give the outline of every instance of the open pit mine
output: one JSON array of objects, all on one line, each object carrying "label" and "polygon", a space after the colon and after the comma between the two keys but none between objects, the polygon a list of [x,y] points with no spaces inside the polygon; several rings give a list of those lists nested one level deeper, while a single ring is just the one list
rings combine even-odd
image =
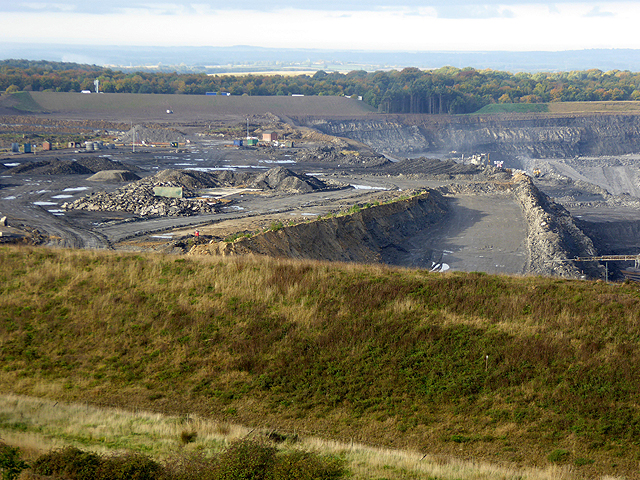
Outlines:
[{"label": "open pit mine", "polygon": [[228,98],[208,109],[188,99],[171,98],[173,114],[168,117],[161,106],[168,100],[161,95],[137,110],[127,102],[125,94],[106,94],[85,100],[104,103],[85,108],[62,108],[61,94],[32,92],[33,108],[29,114],[4,107],[0,112],[14,132],[55,134],[56,129],[88,128],[100,119],[100,143],[63,145],[51,149],[7,150],[0,157],[0,208],[2,241],[81,248],[98,248],[196,255],[262,255],[335,261],[380,263],[439,271],[454,270],[494,273],[552,275],[566,278],[621,279],[640,252],[637,241],[640,224],[640,116],[633,114],[512,114],[477,116],[375,114],[355,100],[327,98]]}]

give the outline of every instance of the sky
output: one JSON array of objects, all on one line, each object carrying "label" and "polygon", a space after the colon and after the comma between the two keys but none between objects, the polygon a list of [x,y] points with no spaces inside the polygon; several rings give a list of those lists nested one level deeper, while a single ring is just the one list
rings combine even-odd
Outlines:
[{"label": "sky", "polygon": [[421,0],[272,0],[178,1],[161,3],[132,0],[109,0],[98,2],[87,0],[28,1],[20,0],[0,0],[0,42],[50,44],[136,46],[211,46],[220,47],[244,45],[272,48],[308,48],[346,50],[398,51],[555,51],[599,48],[640,49],[640,36],[637,32],[640,15],[640,1],[567,1],[541,2],[537,0]]}]

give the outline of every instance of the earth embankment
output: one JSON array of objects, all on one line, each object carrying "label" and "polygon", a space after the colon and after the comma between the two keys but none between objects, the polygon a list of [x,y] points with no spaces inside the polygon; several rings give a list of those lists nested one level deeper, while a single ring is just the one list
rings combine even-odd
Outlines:
[{"label": "earth embankment", "polygon": [[381,263],[424,268],[450,268],[471,271],[476,270],[507,273],[527,273],[575,278],[586,275],[596,279],[602,276],[598,268],[585,269],[587,264],[576,266],[574,257],[597,255],[591,239],[582,232],[568,212],[536,188],[529,176],[518,174],[509,182],[485,182],[445,187],[391,203],[363,209],[354,213],[288,226],[278,225],[265,232],[227,242],[218,242],[192,247],[190,255],[250,255],[367,263]]},{"label": "earth embankment", "polygon": [[241,238],[234,242],[220,242],[194,247],[190,253],[194,255],[209,254],[226,256],[252,254],[280,257],[371,263],[385,262],[399,249],[403,239],[442,221],[447,211],[447,202],[439,193],[432,191],[407,199],[363,209],[350,215],[338,216],[272,230],[247,238]]}]

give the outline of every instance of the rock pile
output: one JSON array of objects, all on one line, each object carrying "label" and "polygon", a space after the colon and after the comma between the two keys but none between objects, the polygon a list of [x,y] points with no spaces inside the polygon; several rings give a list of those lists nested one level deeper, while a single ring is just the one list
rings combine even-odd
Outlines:
[{"label": "rock pile", "polygon": [[[108,211],[123,211],[142,216],[186,216],[217,212],[215,202],[196,198],[196,190],[206,188],[217,188],[223,186],[237,187],[242,186],[261,189],[278,193],[294,194],[329,188],[325,183],[315,177],[298,175],[282,167],[277,167],[258,175],[225,171],[219,172],[207,172],[172,170],[164,170],[154,175],[122,187],[111,193],[95,192],[73,202],[63,203],[62,208],[69,210]],[[154,187],[183,187],[183,198],[175,198],[159,197],[154,195]]]},{"label": "rock pile", "polygon": [[305,193],[315,190],[327,189],[329,187],[324,182],[312,176],[300,175],[282,167],[276,167],[257,175],[253,173],[228,171],[204,172],[188,170],[164,170],[147,179],[152,182],[165,182],[174,183],[190,189],[197,189],[231,187],[245,187],[259,189],[272,192],[290,194]]},{"label": "rock pile", "polygon": [[195,193],[187,189],[183,192],[187,198],[175,198],[159,197],[154,195],[154,187],[158,186],[169,187],[178,187],[182,186],[174,183],[152,183],[147,180],[141,180],[122,187],[111,193],[97,192],[88,195],[73,202],[63,203],[62,208],[69,210],[106,211],[120,211],[132,213],[143,217],[154,216],[189,216],[216,212],[216,204],[209,201],[191,198]]},{"label": "rock pile", "polygon": [[530,177],[522,174],[514,175],[514,193],[521,206],[528,225],[527,247],[528,253],[528,259],[527,272],[543,275],[553,275],[568,278],[578,278],[583,270],[590,278],[598,278],[603,276],[600,268],[592,265],[592,262],[585,262],[578,266],[571,259],[581,256],[586,257],[598,255],[591,239],[580,230],[567,210],[560,205],[551,201],[546,195],[536,188]]},{"label": "rock pile", "polygon": [[212,172],[203,172],[192,170],[181,170],[167,169],[161,171],[149,178],[150,181],[157,182],[172,182],[191,189],[215,188],[226,187],[235,187],[247,185],[253,176],[252,174],[245,172],[236,172],[227,170]]}]

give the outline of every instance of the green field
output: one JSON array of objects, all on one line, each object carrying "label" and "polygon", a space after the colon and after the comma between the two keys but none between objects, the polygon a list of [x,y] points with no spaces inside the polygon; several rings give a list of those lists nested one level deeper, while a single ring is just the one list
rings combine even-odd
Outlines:
[{"label": "green field", "polygon": [[[189,415],[256,428],[415,452],[420,455],[460,456],[495,465],[550,468],[570,467],[578,479],[600,474],[634,476],[640,456],[640,348],[640,295],[636,285],[461,273],[438,274],[382,267],[261,259],[233,259],[161,256],[1,247],[0,382],[2,392],[184,416]],[[29,428],[0,414],[0,433]],[[512,478],[503,476],[458,476],[437,478]]]}]

